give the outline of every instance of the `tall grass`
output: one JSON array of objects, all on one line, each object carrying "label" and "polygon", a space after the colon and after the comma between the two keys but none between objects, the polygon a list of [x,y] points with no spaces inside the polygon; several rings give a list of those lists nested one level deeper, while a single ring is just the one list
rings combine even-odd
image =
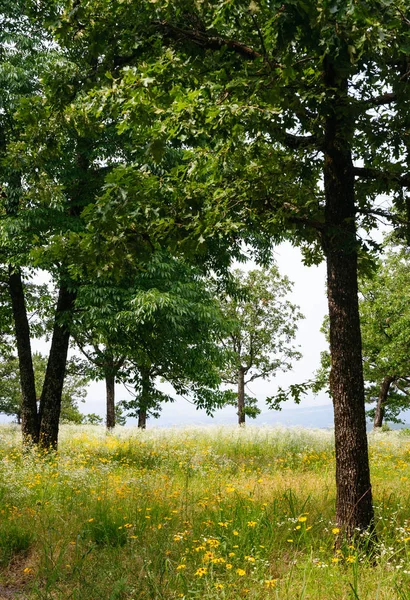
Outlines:
[{"label": "tall grass", "polygon": [[217,427],[137,431],[126,427],[107,435],[103,427],[63,427],[58,454],[46,455],[21,450],[19,433],[13,426],[0,427],[0,599],[14,594],[29,599],[94,600],[137,599],[285,599],[386,600],[410,598],[410,436],[392,432],[369,436],[379,544],[370,558],[352,544],[335,550],[334,506],[335,502],[333,437],[331,432],[266,427],[228,428]]}]

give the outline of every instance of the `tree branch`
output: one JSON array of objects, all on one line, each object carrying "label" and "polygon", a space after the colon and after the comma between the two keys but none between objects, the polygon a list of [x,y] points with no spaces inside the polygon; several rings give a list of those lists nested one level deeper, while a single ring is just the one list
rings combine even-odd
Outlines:
[{"label": "tree branch", "polygon": [[362,179],[372,179],[380,181],[387,183],[391,182],[391,185],[398,184],[402,187],[410,187],[410,173],[402,175],[395,174],[388,171],[380,171],[374,168],[370,167],[354,167],[354,175]]},{"label": "tree branch", "polygon": [[359,106],[360,105],[366,108],[369,108],[378,106],[389,105],[393,103],[397,100],[397,94],[393,93],[388,93],[372,98],[359,102]]},{"label": "tree branch", "polygon": [[187,39],[200,46],[206,48],[217,50],[225,47],[241,55],[246,58],[253,60],[260,58],[263,58],[263,55],[247,45],[237,41],[231,40],[196,29],[183,29],[172,24],[166,21],[160,21],[155,24],[169,35],[177,39]]}]

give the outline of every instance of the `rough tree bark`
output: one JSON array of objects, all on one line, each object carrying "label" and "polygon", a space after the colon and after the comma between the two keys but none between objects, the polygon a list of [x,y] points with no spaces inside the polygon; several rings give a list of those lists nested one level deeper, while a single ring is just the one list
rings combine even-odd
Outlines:
[{"label": "rough tree bark", "polygon": [[111,372],[105,374],[106,390],[106,425],[107,429],[113,429],[116,423],[115,420],[115,377]]},{"label": "rough tree bark", "polygon": [[8,286],[11,299],[18,357],[19,361],[20,380],[22,393],[21,416],[23,442],[26,446],[31,443],[38,443],[39,439],[39,420],[38,415],[34,373],[31,349],[30,332],[25,301],[24,291],[20,269],[9,266]]},{"label": "rough tree bark", "polygon": [[358,301],[357,268],[357,245],[355,219],[355,187],[353,165],[349,141],[349,129],[353,136],[353,127],[346,115],[347,82],[337,76],[331,65],[325,65],[326,84],[336,92],[326,123],[324,156],[325,220],[324,250],[327,258],[327,274],[331,363],[330,387],[334,406],[336,465],[336,521],[346,535],[351,536],[359,529],[373,531],[374,523],[366,428],[364,387],[362,365],[361,338]]},{"label": "rough tree bark", "polygon": [[69,327],[76,297],[76,293],[68,288],[63,281],[60,286],[57,305],[51,346],[40,403],[40,424],[39,445],[45,449],[57,449],[59,422],[61,408],[61,398],[65,374],[70,334]]},{"label": "rough tree bark", "polygon": [[238,417],[238,425],[245,425],[245,371],[243,367],[239,367],[238,372],[238,396],[237,403],[238,413],[237,411]]},{"label": "rough tree bark", "polygon": [[387,399],[391,384],[394,382],[394,377],[390,376],[386,376],[381,384],[377,403],[375,413],[373,427],[374,425],[374,429],[381,428],[382,426],[385,413],[385,408],[387,401]]}]

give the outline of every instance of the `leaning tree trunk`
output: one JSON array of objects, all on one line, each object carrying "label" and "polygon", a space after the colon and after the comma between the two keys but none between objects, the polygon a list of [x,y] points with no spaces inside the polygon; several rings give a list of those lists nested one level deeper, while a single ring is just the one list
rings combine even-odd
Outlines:
[{"label": "leaning tree trunk", "polygon": [[113,429],[115,426],[115,376],[110,373],[106,373],[105,377],[106,387],[106,425],[107,429]]},{"label": "leaning tree trunk", "polygon": [[394,377],[390,376],[386,376],[381,384],[377,403],[375,413],[373,427],[374,425],[374,429],[381,428],[382,426],[385,413],[385,407],[387,403],[388,394],[390,389],[390,387],[394,380]]},{"label": "leaning tree trunk", "polygon": [[331,104],[333,111],[326,120],[324,156],[325,214],[324,248],[327,260],[327,278],[331,363],[330,386],[334,407],[336,466],[336,521],[346,536],[353,536],[358,529],[373,531],[374,525],[366,427],[364,387],[362,365],[361,340],[358,300],[357,269],[357,247],[355,215],[354,173],[351,152],[347,138],[353,127],[346,116],[347,82],[336,75],[331,66],[327,65],[325,71],[326,82],[332,90],[338,89]]},{"label": "leaning tree trunk", "polygon": [[21,413],[23,444],[39,443],[39,420],[38,415],[34,373],[31,350],[30,331],[25,302],[24,292],[20,269],[15,269],[10,266],[8,282],[13,314],[17,348],[22,396]]},{"label": "leaning tree trunk", "polygon": [[57,449],[59,422],[61,408],[61,400],[65,374],[70,334],[70,325],[76,296],[75,292],[68,289],[65,284],[61,283],[55,316],[52,341],[45,377],[40,403],[40,431],[39,442],[41,447],[45,449]]},{"label": "leaning tree trunk", "polygon": [[239,366],[238,373],[238,386],[237,403],[238,413],[237,411],[238,419],[238,425],[245,425],[245,372],[243,368]]}]

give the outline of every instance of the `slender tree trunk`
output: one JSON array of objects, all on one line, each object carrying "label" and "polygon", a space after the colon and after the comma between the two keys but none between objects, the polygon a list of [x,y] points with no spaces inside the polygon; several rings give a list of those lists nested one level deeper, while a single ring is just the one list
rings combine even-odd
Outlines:
[{"label": "slender tree trunk", "polygon": [[141,385],[141,393],[138,414],[138,428],[146,429],[147,419],[148,406],[150,405],[151,382],[151,378],[150,374],[149,369],[140,368],[142,382]]},{"label": "slender tree trunk", "polygon": [[70,291],[65,284],[61,283],[57,305],[51,347],[45,377],[40,403],[40,433],[39,440],[41,447],[46,449],[57,448],[60,413],[61,411],[61,400],[68,352],[70,333],[69,329],[76,295],[75,291]]},{"label": "slender tree trunk", "polygon": [[390,387],[394,380],[394,377],[390,376],[386,376],[381,384],[374,418],[374,429],[381,428],[382,426],[385,413],[385,407],[387,403],[387,399]]},{"label": "slender tree trunk", "polygon": [[24,292],[20,269],[13,269],[10,265],[8,283],[13,313],[19,366],[20,379],[22,394],[21,416],[23,444],[38,443],[39,439],[39,419],[38,415],[33,364],[32,359],[30,335],[30,331],[25,302]]},{"label": "slender tree trunk", "polygon": [[245,425],[245,371],[241,366],[238,370],[238,399],[237,404],[238,410],[237,415],[238,413],[238,425]]},{"label": "slender tree trunk", "polygon": [[115,426],[115,376],[110,373],[108,375],[107,372],[105,376],[106,388],[106,425],[107,429],[113,429]]},{"label": "slender tree trunk", "polygon": [[344,100],[347,93],[347,82],[337,77],[332,68],[327,65],[325,75],[329,87],[338,90],[330,109],[335,111],[327,119],[325,137],[324,179],[326,203],[325,218],[324,248],[327,259],[327,275],[331,363],[330,387],[334,406],[336,465],[336,519],[339,526],[348,536],[353,536],[358,529],[374,531],[374,523],[367,440],[358,297],[357,272],[357,246],[355,216],[354,171],[348,139],[349,133],[353,134],[353,128],[346,113]]}]

